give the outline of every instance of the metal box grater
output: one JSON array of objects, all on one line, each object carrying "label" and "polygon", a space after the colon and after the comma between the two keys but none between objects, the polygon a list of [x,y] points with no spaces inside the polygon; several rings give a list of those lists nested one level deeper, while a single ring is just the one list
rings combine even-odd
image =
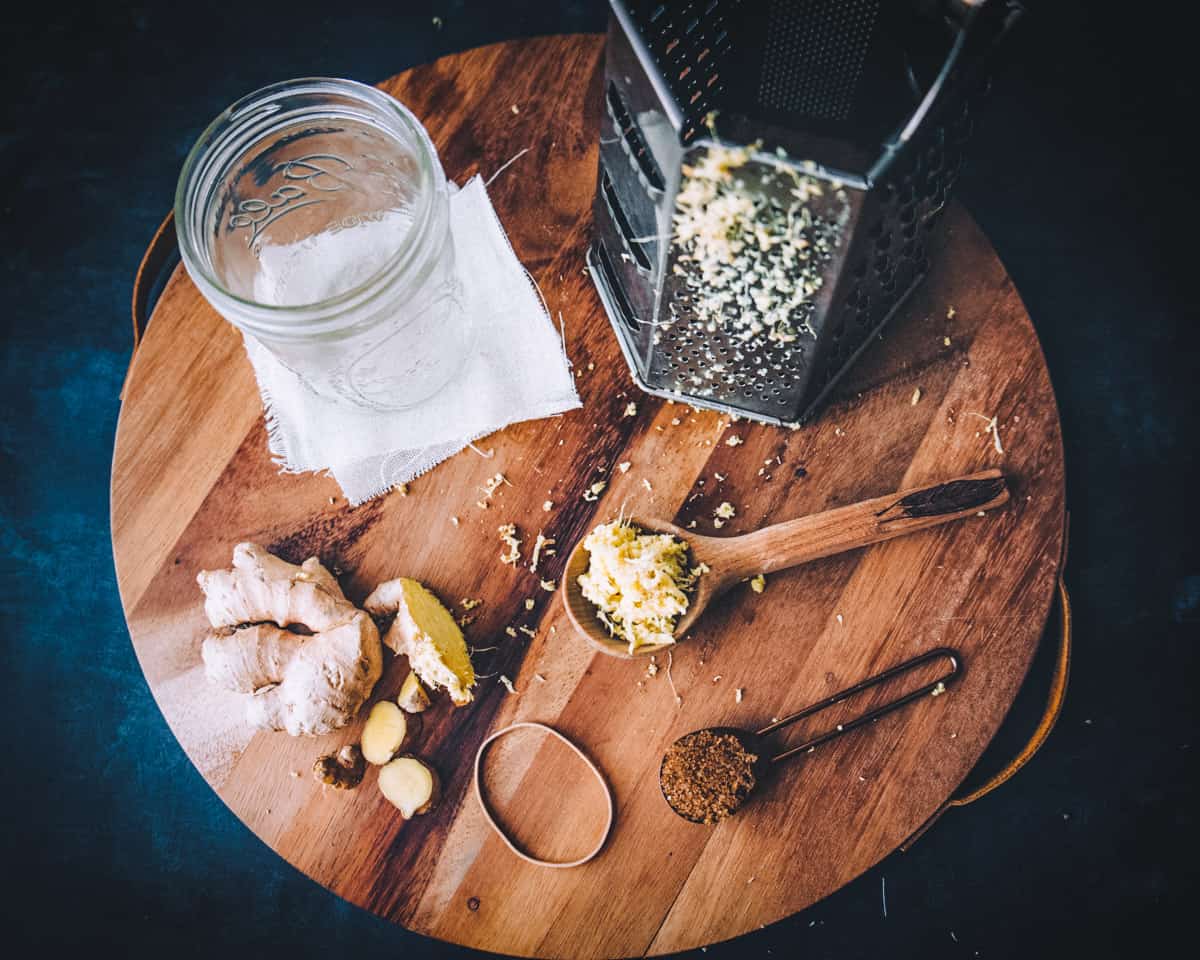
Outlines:
[{"label": "metal box grater", "polygon": [[[985,92],[988,56],[1021,12],[1013,0],[611,0],[593,242],[588,265],[636,383],[647,392],[776,424],[797,424],[812,416],[831,389],[927,273],[927,238],[959,172],[978,97]],[[676,210],[714,212],[716,201],[695,204],[698,171],[717,169],[730,151],[743,162],[712,180],[720,190],[755,199],[752,220],[776,225],[718,268],[723,220],[674,223]]]}]

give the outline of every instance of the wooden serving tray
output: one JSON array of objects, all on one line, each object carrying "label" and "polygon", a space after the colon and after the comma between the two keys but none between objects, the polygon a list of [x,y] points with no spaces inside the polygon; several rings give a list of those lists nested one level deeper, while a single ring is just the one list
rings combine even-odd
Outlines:
[{"label": "wooden serving tray", "polygon": [[[795,431],[753,425],[643,396],[634,389],[584,266],[596,172],[603,40],[595,35],[508,42],[444,58],[382,84],[425,121],[451,178],[490,174],[525,147],[529,150],[489,187],[498,214],[557,317],[560,310],[584,408],[561,417],[514,425],[480,443],[490,460],[467,449],[399,493],[350,510],[331,478],[278,475],[269,458],[260,403],[238,335],[206,305],[181,269],[169,281],[132,366],[117,433],[112,480],[113,543],[124,610],[145,675],[175,734],[227,805],[282,857],[344,898],[423,934],[484,949],[521,955],[602,957],[675,951],[732,937],[806,908],[882,859],[931,816],[963,780],[1001,723],[1027,671],[1052,602],[1064,533],[1063,453],[1055,400],[1037,337],[1015,289],[984,236],[959,206],[949,209],[927,283],[851,373],[818,423]],[[199,745],[238,708],[196,678],[205,625],[195,572],[228,565],[234,543],[254,539],[296,562],[313,553],[340,570],[347,594],[358,602],[382,578],[415,576],[446,599],[483,598],[467,634],[482,674],[475,704],[455,711],[442,699],[428,713],[419,752],[441,771],[446,796],[436,813],[405,823],[369,779],[352,793],[324,789],[307,775],[315,757],[357,739],[361,722],[318,741],[262,732],[217,764]],[[517,523],[528,552],[539,529],[560,545],[539,574],[557,578],[571,542],[621,509],[711,531],[713,510],[726,499],[738,509],[724,535],[993,465],[1012,476],[1013,500],[1003,510],[770,577],[763,595],[737,589],[723,599],[652,678],[644,663],[599,655],[570,633],[558,596],[539,590],[537,574],[499,564],[498,525]],[[682,732],[721,722],[753,728],[937,644],[957,647],[967,672],[946,696],[918,703],[788,766],[734,819],[712,829],[676,819],[658,792],[657,769],[664,748]],[[577,870],[550,870],[521,863],[488,831],[469,787],[472,756],[487,733],[520,718],[550,723],[582,745],[609,778],[618,804],[615,830],[600,857]],[[547,859],[576,857],[593,843],[603,808],[597,786],[564,747],[524,731],[496,744],[488,774],[496,806],[528,849]],[[395,695],[408,667],[390,657],[376,697]],[[479,488],[499,470],[511,481],[481,510]],[[609,484],[597,503],[582,497],[601,478]],[[1003,455],[985,428],[997,416]],[[535,637],[505,635],[509,625],[530,627]]]}]

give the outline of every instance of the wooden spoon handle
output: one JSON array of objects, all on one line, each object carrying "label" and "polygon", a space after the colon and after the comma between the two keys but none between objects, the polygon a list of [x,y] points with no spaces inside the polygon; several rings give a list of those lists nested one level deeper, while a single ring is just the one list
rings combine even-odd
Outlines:
[{"label": "wooden spoon handle", "polygon": [[731,582],[762,572],[768,573],[890,539],[989,510],[1006,502],[1010,496],[1005,479],[999,470],[991,469],[952,480],[907,490],[767,527],[756,532],[727,541],[729,553],[722,563]]}]

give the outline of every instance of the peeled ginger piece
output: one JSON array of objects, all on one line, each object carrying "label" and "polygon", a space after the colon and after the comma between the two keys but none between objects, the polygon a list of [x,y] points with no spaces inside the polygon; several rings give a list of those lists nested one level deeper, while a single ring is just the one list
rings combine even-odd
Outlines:
[{"label": "peeled ginger piece", "polygon": [[379,775],[379,787],[385,798],[397,808],[406,820],[430,812],[436,805],[440,795],[440,781],[435,771],[416,757],[406,756],[392,761],[381,768]]},{"label": "peeled ginger piece", "polygon": [[396,615],[384,639],[384,643],[395,652],[406,655],[412,669],[427,687],[445,689],[456,706],[464,706],[472,701],[475,675],[463,634],[453,617],[436,596],[414,579],[399,578],[381,583],[365,601],[364,607],[375,616]]},{"label": "peeled ginger piece", "polygon": [[373,706],[364,727],[361,742],[362,754],[370,764],[382,765],[387,763],[407,746],[416,733],[414,728],[419,725],[419,718],[407,716],[396,703],[389,701],[380,701]]},{"label": "peeled ginger piece", "polygon": [[428,695],[415,672],[410,671],[402,685],[397,698],[398,706],[407,713],[414,714],[424,712],[430,705],[430,700]]}]

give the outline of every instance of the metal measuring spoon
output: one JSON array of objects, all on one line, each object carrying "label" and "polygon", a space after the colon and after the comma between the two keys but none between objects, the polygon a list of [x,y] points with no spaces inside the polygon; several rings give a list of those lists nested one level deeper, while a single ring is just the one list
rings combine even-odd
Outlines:
[{"label": "metal measuring spoon", "polygon": [[[713,750],[716,745],[712,741],[723,736],[734,736],[746,754],[739,787],[729,799],[722,813],[710,819],[687,814],[680,809],[679,799],[672,797],[665,772],[671,749],[664,756],[659,775],[663,796],[676,814],[694,823],[712,823],[730,816],[740,808],[774,765],[798,754],[810,752],[819,745],[876,720],[886,714],[920,698],[941,691],[962,673],[961,654],[950,648],[935,648],[863,681],[753,732],[729,726],[703,728],[686,734],[675,741],[671,748],[689,749],[702,742],[708,743],[699,750]],[[938,658],[947,658],[951,666],[948,672],[916,689],[773,756],[771,746],[766,738],[772,733],[841,702],[852,696]]]}]

